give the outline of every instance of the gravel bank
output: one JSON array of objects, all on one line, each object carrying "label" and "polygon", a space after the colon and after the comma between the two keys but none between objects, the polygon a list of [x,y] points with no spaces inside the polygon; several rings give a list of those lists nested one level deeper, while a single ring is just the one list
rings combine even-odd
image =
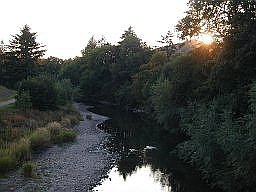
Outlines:
[{"label": "gravel bank", "polygon": [[[74,128],[77,132],[77,138],[75,142],[71,144],[66,144],[62,146],[55,146],[35,156],[35,161],[38,167],[38,177],[35,179],[27,179],[21,176],[21,174],[17,171],[11,174],[8,178],[0,180],[0,191],[34,192],[42,191],[57,192],[72,192],[91,191],[94,186],[99,183],[102,178],[105,177],[108,171],[115,160],[115,155],[111,154],[105,150],[104,145],[107,141],[109,135],[102,130],[98,129],[96,125],[102,122],[109,118],[92,113],[87,110],[89,107],[82,104],[75,104],[80,111],[84,119],[79,125]],[[87,120],[85,116],[89,113],[92,114],[92,120]]]}]

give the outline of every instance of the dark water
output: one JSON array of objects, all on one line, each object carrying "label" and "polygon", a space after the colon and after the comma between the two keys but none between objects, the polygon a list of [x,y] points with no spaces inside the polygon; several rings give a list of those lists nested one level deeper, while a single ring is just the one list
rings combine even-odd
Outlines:
[{"label": "dark water", "polygon": [[104,179],[99,186],[95,187],[93,191],[106,192],[139,192],[143,191],[150,192],[207,192],[218,191],[211,188],[204,182],[202,180],[199,173],[183,162],[177,159],[175,155],[169,152],[175,149],[176,145],[183,140],[183,139],[176,135],[171,135],[169,132],[158,127],[154,122],[146,120],[141,116],[134,114],[121,111],[108,106],[96,106],[92,111],[112,118],[99,126],[103,129],[112,135],[112,136],[107,145],[107,149],[112,152],[119,154],[120,158],[114,167],[109,171],[108,178]]}]

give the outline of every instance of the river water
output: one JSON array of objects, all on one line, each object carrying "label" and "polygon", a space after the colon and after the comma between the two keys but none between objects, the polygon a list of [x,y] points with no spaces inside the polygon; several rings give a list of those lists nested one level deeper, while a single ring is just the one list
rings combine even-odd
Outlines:
[{"label": "river water", "polygon": [[119,159],[114,166],[108,173],[108,177],[102,180],[100,184],[93,189],[94,192],[139,192],[143,191],[152,192],[205,192],[218,191],[215,189],[211,189],[201,178],[199,173],[189,166],[175,157],[171,152],[180,141],[184,140],[178,136],[170,134],[167,130],[163,130],[157,126],[154,122],[146,120],[140,115],[120,111],[120,110],[110,107],[98,106],[91,110],[94,112],[112,118],[99,125],[99,127],[112,135],[108,142],[106,147],[111,152],[119,153]]},{"label": "river water", "polygon": [[[47,192],[90,192],[139,192],[143,191],[148,192],[214,192],[218,191],[210,188],[201,178],[199,173],[183,162],[176,158],[175,154],[171,153],[179,143],[184,140],[180,136],[171,134],[166,130],[162,129],[154,123],[137,114],[123,112],[111,106],[97,106],[89,111],[87,106],[78,103],[77,106],[84,118],[75,128],[78,134],[75,142],[58,146],[54,146],[36,155],[34,159],[37,165],[37,177],[33,178],[25,178],[21,175],[19,170],[13,172],[5,178],[0,179],[0,192]],[[86,115],[92,113],[92,120],[86,119]]]}]

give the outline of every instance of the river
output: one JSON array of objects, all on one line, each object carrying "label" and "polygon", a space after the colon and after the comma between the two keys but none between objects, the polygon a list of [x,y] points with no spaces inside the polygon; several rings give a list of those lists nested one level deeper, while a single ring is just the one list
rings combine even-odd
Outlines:
[{"label": "river", "polygon": [[[174,150],[176,145],[184,139],[179,136],[170,134],[167,130],[163,130],[152,121],[147,120],[141,115],[125,112],[111,106],[97,106],[88,110],[88,107],[82,104],[76,104],[81,113],[84,118],[75,128],[77,135],[76,142],[62,145],[56,145],[38,154],[34,155],[34,160],[37,165],[37,177],[33,178],[25,178],[20,174],[20,170],[15,171],[0,180],[0,192],[10,192],[14,191],[19,192],[81,192],[139,192],[143,191],[150,192],[214,192],[201,178],[199,173],[183,162],[177,159],[175,155],[169,152]],[[87,114],[92,114],[92,120],[86,119]]]},{"label": "river", "polygon": [[107,145],[107,149],[112,152],[119,154],[119,159],[114,166],[108,173],[108,178],[103,179],[100,185],[97,186],[92,190],[100,192],[139,192],[143,191],[152,192],[205,192],[218,191],[215,189],[211,189],[201,178],[200,174],[192,168],[180,160],[173,154],[171,153],[175,148],[176,145],[184,139],[177,135],[170,134],[167,130],[163,130],[153,122],[145,119],[142,115],[135,114],[119,110],[112,107],[100,105],[102,106],[96,106],[92,111],[109,117],[111,118],[99,126],[112,136],[108,141]]}]

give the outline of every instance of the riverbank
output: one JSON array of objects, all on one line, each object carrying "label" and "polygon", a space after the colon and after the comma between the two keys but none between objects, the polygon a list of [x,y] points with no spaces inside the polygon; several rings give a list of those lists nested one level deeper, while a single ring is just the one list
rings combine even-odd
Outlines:
[{"label": "riverbank", "polygon": [[[97,125],[108,119],[107,117],[95,114],[88,111],[89,107],[82,104],[75,104],[76,107],[80,112],[83,119],[74,129],[77,134],[76,140],[73,144],[56,145],[39,154],[35,155],[33,158],[37,165],[37,177],[29,179],[21,176],[20,171],[13,172],[5,179],[0,179],[0,191],[4,191],[8,192],[11,191],[24,192],[53,191],[57,192],[84,191],[89,191],[100,182],[112,165],[115,160],[114,155],[105,150],[104,146],[109,136],[108,134],[98,128]],[[89,114],[93,117],[90,120],[85,117]]]},{"label": "riverbank", "polygon": [[2,107],[16,102],[16,100],[14,99],[10,99],[6,101],[1,101],[0,103],[0,107]]}]

